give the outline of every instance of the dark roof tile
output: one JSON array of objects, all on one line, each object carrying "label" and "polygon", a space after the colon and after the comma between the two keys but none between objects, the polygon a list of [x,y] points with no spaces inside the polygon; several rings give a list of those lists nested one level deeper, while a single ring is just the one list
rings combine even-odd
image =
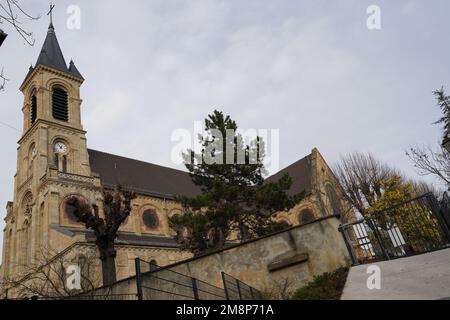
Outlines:
[{"label": "dark roof tile", "polygon": [[280,179],[284,174],[288,173],[292,180],[292,184],[288,194],[292,196],[301,192],[304,191],[308,193],[312,190],[311,181],[312,170],[311,161],[311,155],[308,155],[292,164],[266,179],[266,182],[274,182]]},{"label": "dark roof tile", "polygon": [[154,196],[169,197],[178,195],[189,196],[194,196],[201,193],[200,187],[196,186],[192,181],[188,173],[183,171],[157,165],[94,150],[88,150],[91,169],[93,172],[99,174],[102,184],[107,187],[112,187],[119,184],[126,188],[132,189],[139,193],[147,193]]}]

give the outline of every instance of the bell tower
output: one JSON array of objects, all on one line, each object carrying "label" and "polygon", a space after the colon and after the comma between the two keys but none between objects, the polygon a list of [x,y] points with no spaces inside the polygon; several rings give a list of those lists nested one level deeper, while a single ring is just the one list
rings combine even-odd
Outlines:
[{"label": "bell tower", "polygon": [[[19,159],[27,159],[34,162],[31,170],[39,176],[43,174],[49,165],[55,165],[60,171],[78,174],[90,174],[88,164],[85,160],[87,156],[86,146],[82,143],[71,141],[79,138],[83,140],[85,135],[81,121],[81,110],[80,87],[84,80],[73,61],[67,66],[56,36],[53,24],[49,24],[47,35],[38,58],[35,67],[31,66],[25,79],[20,88],[24,95],[23,114],[23,133],[19,143]],[[22,165],[18,165],[17,178],[20,185],[32,174],[24,169]],[[74,164],[81,162],[81,166]]]},{"label": "bell tower", "polygon": [[54,250],[61,250],[54,245],[65,247],[75,240],[57,231],[60,225],[71,225],[77,227],[75,223],[64,216],[64,198],[70,195],[78,194],[95,203],[99,182],[91,173],[87,148],[86,135],[81,122],[81,108],[80,87],[85,80],[72,61],[67,65],[57,39],[53,23],[50,22],[45,40],[35,65],[31,66],[20,88],[24,98],[22,110],[23,116],[23,130],[17,151],[17,170],[14,179],[14,201],[8,203],[5,221],[2,273],[4,277],[14,277],[36,258],[40,249],[50,247]]}]

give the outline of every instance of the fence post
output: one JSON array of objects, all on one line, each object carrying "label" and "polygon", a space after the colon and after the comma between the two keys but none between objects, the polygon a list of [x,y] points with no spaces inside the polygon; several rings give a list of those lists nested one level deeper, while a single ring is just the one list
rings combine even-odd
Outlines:
[{"label": "fence post", "polygon": [[224,287],[225,296],[226,300],[229,300],[229,297],[226,283],[225,274],[222,270],[221,274]]},{"label": "fence post", "polygon": [[387,253],[385,245],[380,233],[379,232],[378,228],[373,222],[371,218],[367,218],[366,220],[370,227],[373,231],[376,238],[379,244],[383,255],[386,259],[386,260],[390,260],[389,254]]},{"label": "fence post", "polygon": [[442,214],[442,210],[433,194],[432,195],[431,193],[426,196],[428,201],[429,201],[432,211],[437,219],[439,224],[446,239],[450,244],[450,232],[446,222]]},{"label": "fence post", "polygon": [[344,240],[344,242],[350,255],[352,261],[352,265],[357,265],[358,263],[354,250],[350,243],[350,240],[348,236],[347,231],[343,226],[341,223],[338,228],[338,232],[339,230],[342,235]]},{"label": "fence post", "polygon": [[195,300],[199,300],[198,290],[196,278],[192,277],[191,280],[192,278],[192,285],[194,297]]},{"label": "fence post", "polygon": [[142,283],[142,278],[140,264],[140,260],[137,256],[137,258],[135,258],[135,265],[136,277],[137,295],[138,300],[143,300]]},{"label": "fence post", "polygon": [[236,279],[236,283],[238,291],[239,296],[239,300],[242,300],[242,296],[241,292],[240,283],[238,279]]}]

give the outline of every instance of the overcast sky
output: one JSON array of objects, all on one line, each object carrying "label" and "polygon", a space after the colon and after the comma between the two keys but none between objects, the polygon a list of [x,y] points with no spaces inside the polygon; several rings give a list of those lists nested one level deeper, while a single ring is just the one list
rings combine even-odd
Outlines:
[{"label": "overcast sky", "polygon": [[[82,87],[82,119],[90,148],[173,167],[171,160],[171,133],[178,128],[193,129],[194,121],[201,120],[216,107],[231,115],[242,128],[280,129],[280,166],[284,167],[308,154],[316,146],[330,165],[342,155],[354,151],[368,151],[413,177],[418,177],[404,152],[410,145],[436,145],[440,138],[440,129],[432,124],[440,115],[431,92],[442,85],[450,87],[450,46],[448,41],[450,1],[367,1],[357,0],[335,1],[265,0],[115,1],[58,1],[54,13],[54,23],[57,36],[67,62],[72,58],[86,80]],[[28,1],[20,1],[30,13],[43,15],[39,21],[25,23],[26,27],[34,31],[37,43],[31,48],[7,25],[0,25],[10,35],[0,49],[0,65],[9,79],[6,91],[0,94],[0,130],[2,155],[0,159],[0,204],[3,208],[13,195],[13,178],[16,168],[16,147],[21,133],[6,125],[22,130],[22,94],[18,89],[28,70],[29,65],[35,63],[47,31],[48,21],[48,1]],[[368,30],[366,9],[371,3],[381,7],[381,30]],[[72,31],[67,28],[67,6],[78,5],[81,10],[81,29]]]}]

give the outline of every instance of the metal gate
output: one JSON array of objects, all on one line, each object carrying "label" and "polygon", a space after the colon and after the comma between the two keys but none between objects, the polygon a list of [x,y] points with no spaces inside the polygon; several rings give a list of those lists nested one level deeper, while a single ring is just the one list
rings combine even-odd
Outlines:
[{"label": "metal gate", "polygon": [[433,194],[429,193],[392,207],[372,214],[366,218],[354,222],[341,225],[339,229],[343,236],[354,265],[392,259],[424,253],[450,247],[450,235],[449,228],[444,217],[444,213]]}]

